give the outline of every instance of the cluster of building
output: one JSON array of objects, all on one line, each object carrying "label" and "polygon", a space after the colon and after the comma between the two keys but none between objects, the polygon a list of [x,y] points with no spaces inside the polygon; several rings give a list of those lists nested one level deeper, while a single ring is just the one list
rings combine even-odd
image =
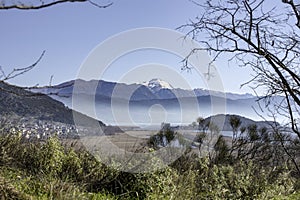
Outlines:
[{"label": "cluster of building", "polygon": [[30,139],[46,139],[53,136],[57,136],[60,138],[78,138],[79,136],[79,131],[76,127],[75,125],[54,122],[35,120],[35,121],[27,119],[28,120],[25,119],[21,120],[17,120],[19,121],[12,120],[6,121],[1,123],[1,119],[0,122],[0,129],[2,129],[2,132],[6,133],[10,133],[20,135],[25,138]]}]

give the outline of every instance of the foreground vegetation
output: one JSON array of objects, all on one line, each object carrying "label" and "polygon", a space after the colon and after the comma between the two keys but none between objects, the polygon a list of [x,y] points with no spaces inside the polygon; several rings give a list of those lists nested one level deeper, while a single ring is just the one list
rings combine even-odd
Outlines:
[{"label": "foreground vegetation", "polygon": [[43,142],[29,142],[20,136],[16,135],[2,134],[0,138],[0,199],[273,199],[300,199],[300,181],[289,166],[283,164],[279,167],[271,167],[257,163],[250,159],[246,160],[240,159],[230,163],[221,162],[217,156],[213,160],[207,156],[200,158],[194,153],[188,152],[168,167],[158,172],[133,174],[109,168],[97,160],[84,149],[63,145],[59,139],[53,137]]}]

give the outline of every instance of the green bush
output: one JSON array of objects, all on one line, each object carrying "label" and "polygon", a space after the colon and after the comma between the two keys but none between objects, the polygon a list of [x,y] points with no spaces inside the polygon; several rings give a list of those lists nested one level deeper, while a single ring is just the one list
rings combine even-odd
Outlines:
[{"label": "green bush", "polygon": [[274,171],[265,169],[259,169],[257,166],[250,162],[239,162],[232,166],[228,165],[215,165],[209,166],[209,162],[208,159],[202,159],[198,175],[197,180],[199,199],[254,199],[267,199],[275,197],[276,195],[283,194],[287,195],[293,192],[294,179],[290,177],[289,173],[281,173],[276,177],[273,180],[269,178]]},{"label": "green bush", "polygon": [[[63,146],[58,138],[51,138],[44,142],[38,141],[30,142],[17,135],[1,135],[0,140],[0,195],[5,199],[271,199],[294,198],[299,197],[299,179],[292,176],[287,168],[274,168],[258,165],[254,162],[248,161],[237,161],[233,163],[216,162],[206,157],[199,158],[193,152],[183,155],[170,166],[155,172],[131,174],[107,167],[89,153],[83,149],[75,149],[67,146]],[[220,153],[220,160],[223,150],[224,142],[220,140],[219,145],[215,147]]]}]

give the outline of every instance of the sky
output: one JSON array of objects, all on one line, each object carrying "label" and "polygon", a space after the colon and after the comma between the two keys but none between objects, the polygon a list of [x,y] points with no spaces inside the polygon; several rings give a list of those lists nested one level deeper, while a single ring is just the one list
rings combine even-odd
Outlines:
[{"label": "sky", "polygon": [[[39,10],[24,11],[20,10],[8,10],[0,11],[0,65],[7,74],[15,68],[25,67],[35,62],[45,49],[45,55],[35,68],[22,76],[12,79],[10,83],[22,86],[49,85],[50,78],[53,74],[52,85],[53,85],[77,78],[81,68],[91,54],[99,45],[111,38],[133,29],[148,27],[156,27],[174,30],[202,13],[200,8],[188,0],[113,0],[113,5],[102,10],[88,3],[66,3]],[[153,78],[166,78],[170,76],[179,76],[183,81],[175,81],[171,83],[174,87],[187,87],[182,83],[186,81],[191,88],[207,88],[206,80],[202,73],[181,71],[181,58],[170,53],[151,49],[144,50],[131,52],[120,57],[114,61],[100,78],[109,81],[128,82],[128,83],[148,81]],[[225,60],[220,60],[215,65],[224,87],[224,92],[245,93],[253,93],[249,87],[240,88],[240,85],[251,78],[251,69],[241,68],[229,63]],[[116,45],[108,48],[108,51],[114,51],[120,47]],[[132,72],[130,78],[125,76]],[[111,1],[102,1],[104,4]]]}]

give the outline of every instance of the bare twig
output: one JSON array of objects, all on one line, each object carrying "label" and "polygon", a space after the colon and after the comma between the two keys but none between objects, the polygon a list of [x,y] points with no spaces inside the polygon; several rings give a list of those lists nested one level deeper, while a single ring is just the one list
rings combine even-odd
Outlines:
[{"label": "bare twig", "polygon": [[5,5],[5,3],[2,3],[0,6],[0,11],[1,9],[4,10],[14,9],[25,10],[34,10],[41,9],[53,6],[58,4],[67,3],[73,3],[77,2],[81,3],[83,2],[87,2],[99,8],[106,8],[112,5],[114,3],[104,4],[106,5],[101,5],[90,0],[54,0],[54,1],[46,3],[45,2],[41,2],[41,4],[37,5],[28,5],[21,3],[14,4],[10,5]]},{"label": "bare twig", "polygon": [[[279,115],[289,121],[287,124],[290,132],[296,134],[300,140],[300,137],[298,125],[300,120],[300,58],[300,35],[299,31],[300,25],[300,5],[298,5],[292,0],[282,0],[283,3],[290,6],[282,8],[282,2],[279,10],[275,7],[271,8],[265,4],[265,0],[254,0],[250,1],[244,0],[226,0],[222,1],[208,1],[200,5],[204,13],[194,21],[180,27],[180,29],[187,30],[187,36],[190,36],[202,44],[202,48],[193,50],[185,59],[183,69],[188,69],[188,61],[192,54],[205,50],[212,56],[212,63],[225,54],[231,55],[231,61],[235,61],[242,67],[249,66],[254,72],[253,78],[241,85],[250,84],[252,89],[263,88],[266,93],[258,99],[263,101],[269,113]],[[293,20],[289,20],[291,16],[298,21],[295,25]],[[293,155],[285,150],[289,157]],[[285,141],[282,148],[287,148]],[[299,167],[295,166],[300,174]]]},{"label": "bare twig", "polygon": [[6,75],[5,74],[3,70],[2,69],[2,74],[3,78],[0,80],[5,81],[7,81],[16,77],[22,75],[31,70],[40,62],[43,57],[45,53],[45,51],[43,51],[39,58],[31,65],[27,67],[21,68],[14,68],[11,72]]}]

